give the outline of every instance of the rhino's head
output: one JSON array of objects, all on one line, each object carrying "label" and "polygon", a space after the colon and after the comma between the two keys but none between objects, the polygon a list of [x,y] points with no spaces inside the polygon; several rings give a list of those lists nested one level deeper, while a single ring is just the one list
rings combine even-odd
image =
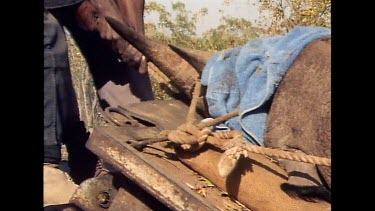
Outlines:
[{"label": "rhino's head", "polygon": [[142,34],[133,30],[113,17],[106,17],[106,19],[112,28],[123,38],[136,48],[144,55],[168,77],[169,77],[176,87],[190,99],[193,91],[193,87],[197,79],[199,78],[202,71],[209,58],[214,55],[215,52],[208,52],[177,47],[175,46],[164,44],[148,38]]},{"label": "rhino's head", "polygon": [[142,73],[147,72],[147,62],[144,56],[135,48],[117,34],[108,23],[105,19],[106,16],[109,16],[126,26],[131,28],[140,34],[144,34],[144,22],[143,18],[144,10],[144,0],[85,0],[79,7],[76,14],[78,23],[82,29],[90,31],[97,31],[100,35],[102,39],[110,41],[113,49],[121,61],[133,66]]}]

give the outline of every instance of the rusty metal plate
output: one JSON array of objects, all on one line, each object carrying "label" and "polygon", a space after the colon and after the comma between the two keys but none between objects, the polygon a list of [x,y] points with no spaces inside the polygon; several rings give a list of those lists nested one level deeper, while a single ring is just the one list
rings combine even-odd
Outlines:
[{"label": "rusty metal plate", "polygon": [[169,211],[170,209],[163,204],[132,181],[123,175],[119,172],[115,173],[114,181],[114,186],[118,187],[118,191],[115,197],[109,207],[107,211],[116,211],[120,210],[133,211],[138,211],[140,210],[145,211],[158,210]]},{"label": "rusty metal plate", "polygon": [[[144,152],[140,152],[127,144],[127,140],[134,139],[129,133],[143,134],[143,130],[147,134],[154,129],[145,127],[123,129],[122,127],[101,127],[94,129],[86,146],[89,149],[101,158],[110,164],[128,178],[167,207],[173,210],[246,210],[246,208],[226,197],[216,187],[197,185],[203,181],[199,181],[199,175],[184,165],[174,156],[173,151],[162,147],[157,147],[156,144],[151,147],[147,147]],[[197,190],[201,190],[199,195]],[[128,133],[130,129],[133,131]]]},{"label": "rusty metal plate", "polygon": [[133,182],[118,172],[114,172],[110,173],[104,174],[95,178],[91,178],[83,182],[77,189],[71,198],[70,203],[79,207],[79,210],[98,210],[119,211],[117,210],[136,211],[140,210],[145,211],[157,210],[161,209],[166,211],[170,210],[163,204],[150,195]]},{"label": "rusty metal plate", "polygon": [[158,210],[169,211],[171,210],[159,201],[147,193],[139,187],[135,188],[139,191],[135,193],[131,191],[128,191],[129,187],[127,186],[119,189],[115,199],[109,208],[108,211],[117,211],[121,210],[132,211],[147,211]]},{"label": "rusty metal plate", "polygon": [[126,176],[132,180],[156,198],[172,209],[177,210],[190,210],[194,211],[199,210],[215,210],[211,206],[206,203],[192,191],[186,187],[179,185],[165,172],[151,161],[147,161],[139,152],[125,143],[121,143],[112,138],[106,133],[104,128],[99,128],[92,133],[91,137],[86,146],[92,151],[115,168],[121,171]]},{"label": "rusty metal plate", "polygon": [[140,210],[145,211],[150,211],[154,210],[152,209],[141,201],[136,197],[135,197],[131,194],[125,189],[124,188],[120,188],[116,196],[108,210],[109,211],[116,211],[121,210],[132,211],[136,211]]}]

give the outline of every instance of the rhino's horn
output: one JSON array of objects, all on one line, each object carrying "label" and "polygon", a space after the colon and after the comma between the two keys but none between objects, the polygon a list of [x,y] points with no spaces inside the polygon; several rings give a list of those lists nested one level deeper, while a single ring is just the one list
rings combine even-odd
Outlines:
[{"label": "rhino's horn", "polygon": [[134,31],[113,18],[109,17],[105,17],[107,21],[111,26],[121,37],[127,41],[147,57],[147,59],[157,66],[173,83],[178,89],[184,93],[190,98],[193,90],[193,87],[199,76],[196,70],[191,65],[172,50],[168,45],[152,40],[141,34]]},{"label": "rhino's horn", "polygon": [[173,45],[169,44],[169,47],[180,56],[184,59],[190,64],[201,74],[204,68],[208,61],[216,52],[204,51],[189,49],[177,47]]}]

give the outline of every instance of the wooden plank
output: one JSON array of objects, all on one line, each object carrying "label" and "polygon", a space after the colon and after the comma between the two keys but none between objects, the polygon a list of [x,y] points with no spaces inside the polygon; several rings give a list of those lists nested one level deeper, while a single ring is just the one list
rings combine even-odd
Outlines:
[{"label": "wooden plank", "polygon": [[287,173],[269,159],[261,155],[249,153],[249,158],[240,160],[235,170],[226,178],[222,178],[218,172],[218,162],[223,152],[216,151],[212,148],[204,147],[200,152],[189,152],[178,150],[176,152],[180,160],[194,170],[210,180],[221,189],[225,191],[232,197],[236,199],[252,210],[271,211],[278,211],[282,210],[295,211],[307,211],[330,210],[330,204],[324,201],[312,202],[305,201],[301,199],[291,197],[281,190],[280,185],[287,180]]}]

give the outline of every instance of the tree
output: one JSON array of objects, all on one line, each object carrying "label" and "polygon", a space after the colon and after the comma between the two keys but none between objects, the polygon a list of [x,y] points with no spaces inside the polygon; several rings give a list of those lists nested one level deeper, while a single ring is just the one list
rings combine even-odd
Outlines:
[{"label": "tree", "polygon": [[258,0],[261,4],[261,10],[265,12],[269,12],[271,15],[270,19],[271,23],[269,29],[270,34],[281,34],[287,32],[296,26],[312,26],[331,27],[331,1],[329,0]]},{"label": "tree", "polygon": [[222,23],[219,26],[204,33],[202,37],[198,37],[195,32],[197,20],[208,13],[208,8],[203,8],[195,13],[186,10],[185,4],[179,1],[172,4],[173,15],[167,11],[164,6],[153,1],[145,5],[145,9],[146,13],[155,12],[159,13],[159,22],[157,25],[153,24],[146,24],[146,35],[161,42],[173,44],[182,47],[203,50],[221,50],[236,47],[245,44],[248,40],[262,36],[264,34],[265,30],[259,27],[255,27],[251,22],[242,18],[226,17],[222,15],[221,19]]},{"label": "tree", "polygon": [[263,36],[266,31],[262,28],[253,26],[253,23],[242,18],[227,17],[223,16],[221,18],[222,24],[213,29],[211,29],[205,33],[202,38],[198,39],[197,47],[200,49],[213,50],[221,50],[241,46],[248,42],[249,40]]},{"label": "tree", "polygon": [[[151,36],[151,38],[164,42],[184,47],[188,47],[193,46],[196,41],[196,23],[199,17],[203,16],[207,14],[207,10],[208,9],[204,8],[199,11],[195,13],[186,10],[185,4],[179,1],[172,4],[173,15],[167,11],[165,7],[159,4],[154,1],[149,2],[151,3],[146,4],[145,9],[147,13],[153,12],[157,12],[159,15],[159,22],[157,26],[154,24],[146,24],[146,34]],[[160,29],[166,30],[164,33]]]},{"label": "tree", "polygon": [[[331,0],[257,0],[260,4],[260,10],[262,14],[260,21],[265,28],[267,28],[267,35],[285,34],[286,33],[296,26],[317,26],[331,28]],[[228,5],[235,2],[235,0],[225,0],[224,4]]]}]

